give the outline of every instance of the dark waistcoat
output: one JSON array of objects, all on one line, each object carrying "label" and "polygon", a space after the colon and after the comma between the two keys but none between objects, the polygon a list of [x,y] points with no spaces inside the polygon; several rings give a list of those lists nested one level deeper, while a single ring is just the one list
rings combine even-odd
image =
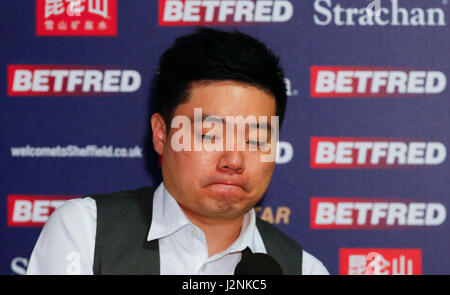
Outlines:
[{"label": "dark waistcoat", "polygon": [[[90,196],[96,201],[97,211],[97,223],[93,271],[95,275],[106,274],[160,274],[160,260],[158,240],[147,241],[147,236],[151,225],[153,198],[155,187],[146,187],[137,190]],[[284,274],[301,274],[302,268],[302,247],[295,241],[287,236],[274,226],[257,217],[256,225],[261,236],[268,254],[274,258],[281,266]]]}]

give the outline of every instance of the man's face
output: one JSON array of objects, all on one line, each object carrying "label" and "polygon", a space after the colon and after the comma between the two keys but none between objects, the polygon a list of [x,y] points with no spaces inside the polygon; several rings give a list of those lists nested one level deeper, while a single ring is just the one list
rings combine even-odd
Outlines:
[{"label": "man's face", "polygon": [[[272,116],[276,116],[276,102],[274,97],[266,92],[251,85],[228,81],[219,81],[207,83],[192,83],[189,100],[175,109],[174,118],[178,116],[184,116],[192,120],[189,135],[193,144],[196,136],[200,140],[214,128],[194,128],[194,108],[200,108],[204,117],[210,115],[218,117],[223,119],[223,138],[214,140],[223,140],[223,150],[206,151],[203,147],[201,151],[187,150],[176,151],[173,147],[172,138],[180,128],[171,128],[165,125],[161,116],[157,114],[152,116],[153,139],[155,149],[162,157],[162,173],[165,186],[188,216],[193,214],[209,218],[232,219],[243,215],[261,199],[269,184],[275,165],[274,161],[268,162],[261,161],[261,155],[266,152],[260,150],[250,151],[250,144],[255,141],[248,141],[250,132],[258,132],[258,128],[245,128],[245,151],[237,150],[238,134],[236,128],[234,134],[235,144],[233,149],[225,148],[226,127],[225,120],[226,116],[256,117],[265,116],[270,124]],[[270,128],[267,133],[270,138]],[[170,128],[166,135],[166,128]]]}]

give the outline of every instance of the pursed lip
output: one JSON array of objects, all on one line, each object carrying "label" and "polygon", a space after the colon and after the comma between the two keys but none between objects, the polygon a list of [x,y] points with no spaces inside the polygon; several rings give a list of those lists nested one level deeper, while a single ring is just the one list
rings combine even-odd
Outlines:
[{"label": "pursed lip", "polygon": [[237,183],[221,182],[213,182],[215,183],[211,183],[214,184],[226,185],[233,186],[237,186],[243,188],[243,186],[241,184]]},{"label": "pursed lip", "polygon": [[244,183],[243,182],[235,181],[222,180],[218,180],[210,183],[210,185],[221,185],[233,187],[238,187],[246,191],[246,188]]}]

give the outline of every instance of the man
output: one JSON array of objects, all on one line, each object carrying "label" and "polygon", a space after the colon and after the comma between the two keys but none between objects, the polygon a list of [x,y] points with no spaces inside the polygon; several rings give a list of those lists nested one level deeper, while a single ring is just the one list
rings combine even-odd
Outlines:
[{"label": "man", "polygon": [[[153,147],[162,159],[162,183],[157,187],[70,200],[54,212],[43,229],[31,257],[27,274],[232,274],[244,253],[267,253],[275,258],[285,274],[329,274],[323,264],[304,250],[294,241],[269,224],[255,217],[254,206],[262,197],[270,182],[275,164],[273,155],[277,137],[277,124],[282,124],[287,100],[283,73],[277,57],[263,44],[250,36],[237,32],[224,32],[202,27],[194,33],[177,39],[172,47],[162,55],[154,85],[154,97],[157,103],[157,112],[152,115],[151,120]],[[239,118],[245,118],[245,125],[237,124]]]}]

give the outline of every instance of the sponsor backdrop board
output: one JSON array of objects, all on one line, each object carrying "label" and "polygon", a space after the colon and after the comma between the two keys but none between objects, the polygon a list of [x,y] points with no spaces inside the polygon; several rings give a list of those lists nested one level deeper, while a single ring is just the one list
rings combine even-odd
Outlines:
[{"label": "sponsor backdrop board", "polygon": [[280,136],[277,164],[271,184],[265,196],[256,209],[258,214],[301,243],[305,249],[320,259],[332,274],[450,274],[449,248],[450,166],[447,153],[450,142],[450,96],[448,84],[450,52],[449,4],[447,0],[363,0],[193,1],[95,0],[73,1],[52,0],[16,1],[8,0],[1,3],[0,132],[1,148],[0,201],[0,274],[24,274],[29,257],[43,225],[53,211],[67,199],[98,193],[133,189],[158,183],[160,179],[158,160],[148,143],[150,107],[149,100],[151,81],[155,73],[159,56],[176,37],[191,32],[200,24],[228,30],[237,29],[256,37],[268,44],[280,57],[286,72],[289,99],[286,117]]}]

